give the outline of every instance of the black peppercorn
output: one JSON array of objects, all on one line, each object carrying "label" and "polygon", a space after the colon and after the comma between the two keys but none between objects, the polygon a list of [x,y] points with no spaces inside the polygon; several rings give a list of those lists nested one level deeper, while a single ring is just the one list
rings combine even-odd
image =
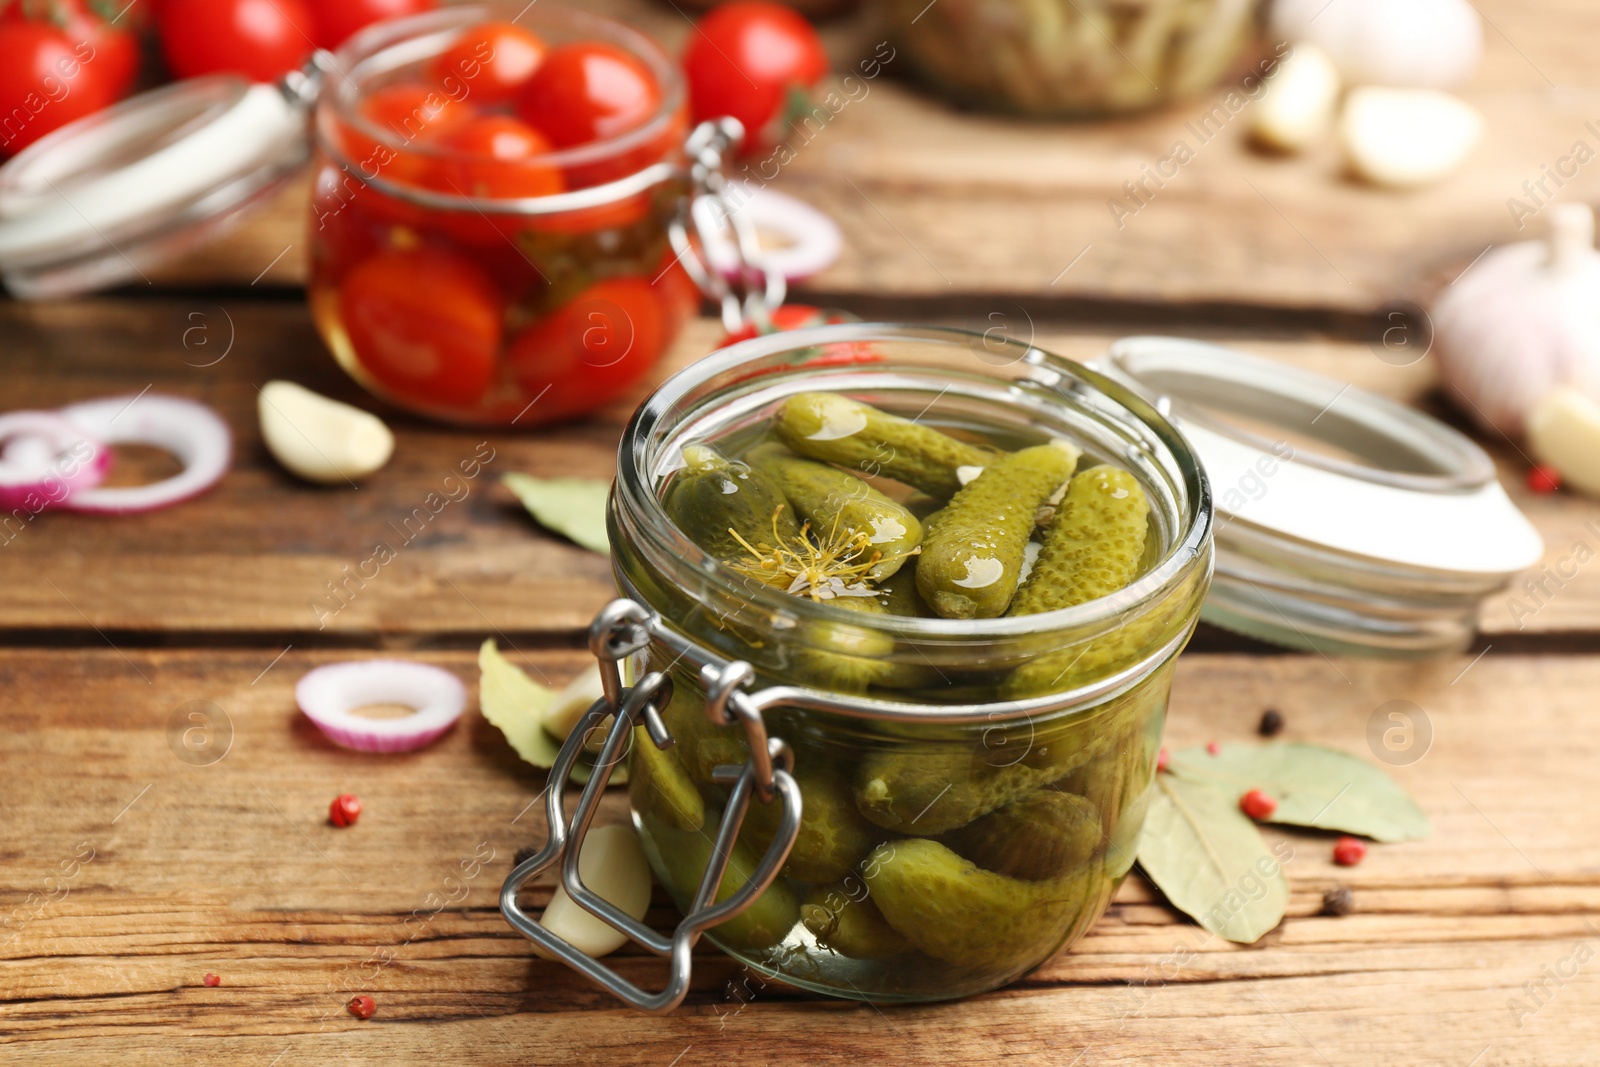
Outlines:
[{"label": "black peppercorn", "polygon": [[520,865],[537,853],[538,849],[532,846],[524,846],[516,851],[514,855],[514,865]]},{"label": "black peppercorn", "polygon": [[1274,737],[1282,731],[1285,723],[1282,714],[1275,709],[1267,709],[1262,716],[1258,728],[1258,733],[1265,737]]},{"label": "black peppercorn", "polygon": [[1337,885],[1324,892],[1321,914],[1329,916],[1341,917],[1350,913],[1353,909],[1354,902],[1352,893],[1346,886]]}]

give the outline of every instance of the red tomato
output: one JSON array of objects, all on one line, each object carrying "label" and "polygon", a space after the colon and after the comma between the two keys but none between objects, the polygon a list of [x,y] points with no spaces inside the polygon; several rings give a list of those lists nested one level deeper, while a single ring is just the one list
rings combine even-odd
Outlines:
[{"label": "red tomato", "polygon": [[312,50],[315,22],[304,0],[163,0],[157,24],[166,63],[176,77],[185,78],[214,73],[237,73],[261,82],[272,82],[287,72],[301,67]]},{"label": "red tomato", "polygon": [[661,302],[646,278],[627,277],[605,280],[590,287],[572,301],[524,330],[511,344],[507,357],[512,371],[528,397],[538,398],[522,421],[528,425],[549,422],[592,411],[616,397],[640,379],[660,357],[669,325]]},{"label": "red tomato", "polygon": [[451,159],[439,164],[440,189],[462,195],[493,199],[531,197],[560,193],[564,187],[560,169],[536,161],[553,150],[552,146],[540,133],[517,119],[502,115],[480,115],[450,129],[438,138],[439,147],[471,158]]},{"label": "red tomato", "polygon": [[440,90],[418,81],[406,81],[388,85],[369,94],[360,104],[360,110],[365,117],[388,130],[401,140],[408,141],[435,137],[472,117],[473,111],[469,106],[452,99]]},{"label": "red tomato", "polygon": [[85,59],[100,68],[101,76],[119,98],[126,93],[137,75],[140,55],[138,39],[131,30],[132,13],[120,18],[124,10],[119,3],[110,11],[115,24],[97,13],[102,8],[91,9],[88,0],[16,0],[0,14],[0,23],[30,21],[52,25],[61,30],[74,42],[87,42],[94,49],[93,59]]},{"label": "red tomato", "polygon": [[8,22],[0,26],[0,154],[14,154],[51,131],[112,104],[118,96],[106,66],[95,66],[96,51],[88,41],[74,42],[67,34],[52,26],[33,22]]},{"label": "red tomato", "polygon": [[488,277],[467,259],[436,248],[384,252],[355,266],[340,283],[339,314],[356,356],[369,373],[399,398],[424,405],[466,406],[478,402],[491,382],[501,338],[503,314],[502,300]]},{"label": "red tomato", "polygon": [[319,48],[335,49],[356,32],[376,22],[432,10],[436,5],[435,0],[311,0],[315,25],[314,39]]},{"label": "red tomato", "polygon": [[589,41],[564,44],[550,50],[517,99],[517,108],[522,118],[545,134],[556,147],[564,148],[617,136],[645,122],[660,106],[661,92],[652,74],[642,62],[620,48],[609,43]]},{"label": "red tomato", "polygon": [[547,48],[540,38],[515,24],[503,22],[487,22],[466,30],[450,47],[431,62],[428,69],[430,77],[437,83],[448,86],[450,79],[456,79],[468,87],[470,99],[481,105],[509,102],[533,75],[543,61]]},{"label": "red tomato", "polygon": [[772,144],[782,132],[777,128],[790,92],[812,88],[828,71],[828,60],[815,31],[805,19],[786,5],[760,0],[739,0],[716,7],[701,19],[683,57],[693,121],[698,122],[727,114],[737,118],[745,127],[747,148]]}]

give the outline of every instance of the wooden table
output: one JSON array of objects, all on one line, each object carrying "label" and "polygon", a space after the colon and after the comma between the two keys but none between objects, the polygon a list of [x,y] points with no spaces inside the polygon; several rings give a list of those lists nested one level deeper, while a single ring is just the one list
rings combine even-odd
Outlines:
[{"label": "wooden table", "polygon": [[[442,429],[388,411],[400,440],[394,463],[358,490],[305,488],[266,456],[253,417],[256,387],[275,376],[359,400],[322,350],[298,293],[293,251],[253,289],[250,276],[295,238],[291,208],[174,269],[154,291],[42,306],[0,305],[4,409],[155,388],[215,404],[238,434],[235,470],[207,497],[162,513],[123,519],[47,514],[3,535],[0,564],[0,1061],[8,1063],[475,1064],[951,1063],[1591,1064],[1600,1034],[1600,837],[1594,829],[1600,738],[1591,719],[1600,687],[1600,563],[1588,562],[1529,618],[1503,596],[1486,606],[1478,646],[1443,662],[1396,663],[1284,653],[1204,627],[1178,669],[1168,744],[1248,737],[1265,707],[1284,713],[1288,734],[1366,755],[1368,721],[1387,700],[1412,700],[1432,723],[1432,749],[1393,774],[1422,802],[1437,830],[1427,842],[1375,847],[1359,868],[1334,868],[1327,837],[1290,833],[1292,904],[1285,924],[1251,948],[1210,939],[1135,875],[1078,947],[1007,990],[946,1006],[902,1008],[825,1000],[753,978],[713,951],[700,952],[688,1002],[667,1018],[641,1017],[533,952],[499,917],[495,895],[518,849],[542,841],[541,773],[521,763],[472,703],[462,726],[427,751],[395,758],[336,750],[294,709],[293,683],[311,665],[390,651],[438,663],[475,682],[474,648],[487,635],[556,685],[583,667],[578,631],[611,593],[606,562],[534,528],[495,480],[504,471],[608,477],[632,395],[584,424],[522,436]],[[817,289],[845,306],[981,324],[1023,309],[1046,346],[1085,359],[1129,327],[1208,333],[1456,418],[1437,396],[1431,360],[1396,368],[1360,340],[1382,326],[1373,311],[1505,236],[1502,177],[1534,173],[1597,86],[1575,39],[1596,15],[1578,0],[1486,1],[1492,55],[1475,93],[1507,136],[1450,189],[1396,201],[1332,182],[1326,197],[1280,173],[1259,185],[1326,212],[1317,243],[1352,281],[1348,288],[1225,183],[1269,165],[1234,152],[1054,285],[1045,284],[1090,238],[1073,235],[1072,212],[1101,210],[1107,176],[1129,172],[1181,112],[1106,128],[1023,128],[950,113],[891,83],[850,117],[854,150],[798,165],[790,186],[852,220],[850,253]],[[486,472],[331,619],[313,605],[484,440],[496,453]],[[1600,548],[1600,504],[1522,490],[1525,461],[1510,442],[1487,442],[1513,495],[1547,537],[1549,564]],[[328,800],[346,790],[363,796],[367,813],[350,831],[326,825]],[[702,321],[680,342],[662,373],[705,353],[717,331]],[[829,183],[847,177],[897,218],[886,228]],[[206,728],[221,758],[186,763],[179,734]],[[655,959],[627,950],[617,962],[637,982],[659,980]],[[1338,884],[1354,891],[1353,914],[1321,916],[1323,893]],[[1050,225],[1020,230],[1019,181]],[[373,995],[379,1014],[361,1023],[342,1010],[353,993]],[[1025,152],[1020,167],[980,167],[987,150]],[[1365,210],[1414,229],[1354,228]],[[669,926],[675,913],[659,896],[651,920]],[[624,819],[623,798],[611,795],[603,818]],[[1529,67],[1572,91],[1548,94]],[[860,27],[830,30],[843,50]]]}]

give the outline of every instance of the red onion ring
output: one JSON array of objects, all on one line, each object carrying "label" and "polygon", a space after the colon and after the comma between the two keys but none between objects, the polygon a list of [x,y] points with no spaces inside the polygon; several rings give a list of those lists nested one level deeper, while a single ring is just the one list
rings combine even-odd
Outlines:
[{"label": "red onion ring", "polygon": [[0,509],[25,507],[34,512],[62,504],[75,493],[94,486],[104,478],[112,454],[77,425],[58,413],[38,411],[17,411],[0,415]]},{"label": "red onion ring", "polygon": [[63,506],[78,511],[118,514],[136,513],[167,507],[199,495],[217,483],[229,469],[232,454],[231,433],[226,423],[207,405],[184,398],[154,394],[129,397],[115,397],[75,404],[62,409],[60,414],[88,434],[104,442],[149,445],[172,453],[185,465],[181,473],[159,482],[136,487],[86,488],[75,491],[63,502]]},{"label": "red onion ring", "polygon": [[[405,660],[375,659],[324,665],[305,674],[296,685],[296,703],[330,740],[343,747],[367,752],[404,752],[427,746],[448,731],[460,717],[467,703],[467,688],[455,675],[436,666]],[[416,709],[412,715],[396,719],[372,719],[352,714],[352,709],[379,704],[398,704]]]},{"label": "red onion ring", "polygon": [[[763,248],[759,265],[766,271],[782,275],[787,281],[800,281],[820,273],[837,260],[843,248],[842,234],[832,219],[822,212],[792,197],[766,189],[752,191],[737,210],[746,214],[758,233],[778,234],[790,242],[785,247]],[[739,258],[733,242],[724,229],[702,229],[707,259],[715,270],[730,276],[739,272]]]}]

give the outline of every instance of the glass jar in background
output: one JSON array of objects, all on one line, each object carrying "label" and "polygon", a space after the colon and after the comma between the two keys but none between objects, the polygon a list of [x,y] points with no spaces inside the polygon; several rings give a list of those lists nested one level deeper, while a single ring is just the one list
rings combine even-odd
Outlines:
[{"label": "glass jar in background", "polygon": [[[667,231],[688,191],[683,163],[687,121],[684,87],[676,67],[649,39],[615,22],[563,9],[489,3],[453,7],[375,27],[348,42],[324,78],[314,118],[317,155],[310,220],[311,259],[309,296],[317,328],[342,367],[368,390],[400,406],[446,422],[528,426],[574,417],[615,399],[649,370],[699,304],[698,292],[672,251]],[[551,47],[578,41],[604,42],[625,52],[651,73],[660,98],[641,123],[611,137],[528,157],[505,158],[496,121],[515,127],[472,52],[453,48],[474,26],[515,19]]]},{"label": "glass jar in background", "polygon": [[[655,875],[689,916],[721,824],[737,768],[753,766],[749,715],[788,757],[801,802],[798,832],[783,867],[748,908],[705,933],[729,955],[796,985],[850,999],[928,1001],[971,995],[1011,982],[1075,941],[1102,913],[1133,861],[1160,742],[1174,661],[1195,626],[1212,571],[1211,504],[1205,476],[1180,436],[1144,400],[1077,364],[1027,346],[952,330],[848,323],[757,338],[716,353],[666,382],[639,410],[622,440],[609,523],[618,587],[648,624],[612,647],[637,649],[633,678],[670,677],[670,696],[657,711],[673,743],[659,750],[641,724],[633,729],[630,787],[634,818]],[[775,407],[792,394],[818,391],[844,394],[950,433],[1016,448],[1063,436],[1084,448],[1083,466],[1106,461],[1134,473],[1152,505],[1141,576],[1115,594],[1073,608],[1011,618],[959,620],[849,611],[757,583],[701,551],[668,517],[663,503],[689,444],[709,443],[734,456],[763,432]],[[717,901],[752,881],[782,826],[784,803],[750,799]],[[651,1000],[594,961],[577,965],[638,1005],[661,1011],[675,1003],[670,993]],[[707,707],[730,707],[726,679],[748,665],[741,725],[717,726]],[[515,871],[501,899],[510,919],[528,933],[515,904],[517,887],[540,866],[532,861]]]},{"label": "glass jar in background", "polygon": [[937,0],[885,0],[885,12],[894,37],[924,82],[964,104],[1038,117],[1094,117],[1136,112],[1204,91],[1225,73],[1253,32],[1255,0]]}]

